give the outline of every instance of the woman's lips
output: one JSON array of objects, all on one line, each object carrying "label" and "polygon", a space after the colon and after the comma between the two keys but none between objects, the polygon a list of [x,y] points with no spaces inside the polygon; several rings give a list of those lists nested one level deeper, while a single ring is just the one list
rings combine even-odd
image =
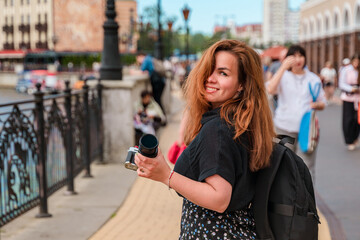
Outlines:
[{"label": "woman's lips", "polygon": [[206,87],[206,92],[211,93],[215,92],[218,90],[216,88],[210,87]]}]

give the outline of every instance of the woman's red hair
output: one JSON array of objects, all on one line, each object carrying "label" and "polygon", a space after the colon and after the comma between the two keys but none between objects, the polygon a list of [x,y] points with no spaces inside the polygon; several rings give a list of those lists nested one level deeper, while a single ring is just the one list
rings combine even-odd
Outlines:
[{"label": "woman's red hair", "polygon": [[270,157],[273,147],[273,138],[275,135],[271,112],[269,107],[264,84],[261,61],[259,55],[251,48],[244,43],[236,40],[223,40],[217,42],[207,49],[195,67],[190,73],[185,85],[185,96],[187,100],[187,109],[189,116],[184,135],[185,143],[188,145],[195,137],[201,129],[201,119],[203,114],[208,111],[211,107],[210,103],[205,98],[205,83],[214,70],[215,66],[215,54],[219,51],[227,51],[235,55],[238,61],[239,82],[242,87],[239,97],[227,101],[221,106],[220,115],[227,122],[235,127],[235,133],[234,140],[237,140],[246,130],[250,138],[250,161],[249,166],[252,171],[256,171],[269,165]]}]

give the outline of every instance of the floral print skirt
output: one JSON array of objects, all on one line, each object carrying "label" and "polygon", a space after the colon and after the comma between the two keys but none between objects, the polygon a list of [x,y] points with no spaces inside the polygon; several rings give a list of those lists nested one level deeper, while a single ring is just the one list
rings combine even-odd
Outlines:
[{"label": "floral print skirt", "polygon": [[216,239],[226,240],[235,239],[256,239],[255,226],[252,208],[231,212],[219,213],[199,206],[184,198],[183,204],[181,223],[181,230],[179,240],[197,239],[195,240]]}]

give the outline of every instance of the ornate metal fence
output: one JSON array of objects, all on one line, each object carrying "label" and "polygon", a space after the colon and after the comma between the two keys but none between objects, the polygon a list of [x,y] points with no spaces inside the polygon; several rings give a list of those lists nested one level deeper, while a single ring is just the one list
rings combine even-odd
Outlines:
[{"label": "ornate metal fence", "polygon": [[47,204],[47,197],[66,184],[68,193],[74,193],[74,178],[81,170],[85,170],[85,176],[91,176],[90,169],[90,162],[97,158],[103,162],[102,153],[102,127],[101,88],[100,81],[95,89],[89,89],[85,81],[83,89],[76,92],[72,92],[67,81],[64,93],[60,94],[45,96],[38,85],[38,90],[34,95],[34,100],[14,102],[0,105],[0,227],[39,204],[40,210],[37,217],[45,217],[52,216],[48,213]]}]

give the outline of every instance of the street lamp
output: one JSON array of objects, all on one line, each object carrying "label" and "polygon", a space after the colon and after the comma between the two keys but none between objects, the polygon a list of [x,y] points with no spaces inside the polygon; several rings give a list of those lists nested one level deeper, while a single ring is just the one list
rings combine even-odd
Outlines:
[{"label": "street lamp", "polygon": [[169,34],[169,42],[168,44],[169,48],[169,52],[168,50],[169,54],[169,57],[171,57],[172,53],[171,55],[172,43],[171,45],[172,39],[172,30],[173,22],[172,20],[168,20],[167,22]]},{"label": "street lamp", "polygon": [[163,48],[161,32],[161,2],[162,1],[158,0],[157,13],[157,20],[158,26],[157,37],[157,41],[155,44],[155,55],[154,53],[156,59],[162,60],[163,58]]},{"label": "street lamp", "polygon": [[183,16],[185,21],[186,35],[186,52],[185,50],[186,58],[186,76],[188,75],[189,71],[189,66],[188,68],[189,60],[189,34],[188,19],[190,11],[190,10],[186,4],[182,10]]},{"label": "street lamp", "polygon": [[134,25],[134,16],[133,18],[134,13],[134,9],[132,7],[130,10],[130,27],[129,31],[130,29],[128,48],[128,52],[130,52],[132,50],[133,46],[133,41]]},{"label": "street lamp", "polygon": [[107,0],[105,15],[106,15],[107,19],[104,23],[103,27],[104,29],[104,35],[103,48],[101,60],[100,79],[109,80],[122,80],[122,68],[120,58],[118,42],[118,30],[119,26],[115,20],[116,15],[115,8],[115,4],[114,0]]}]

